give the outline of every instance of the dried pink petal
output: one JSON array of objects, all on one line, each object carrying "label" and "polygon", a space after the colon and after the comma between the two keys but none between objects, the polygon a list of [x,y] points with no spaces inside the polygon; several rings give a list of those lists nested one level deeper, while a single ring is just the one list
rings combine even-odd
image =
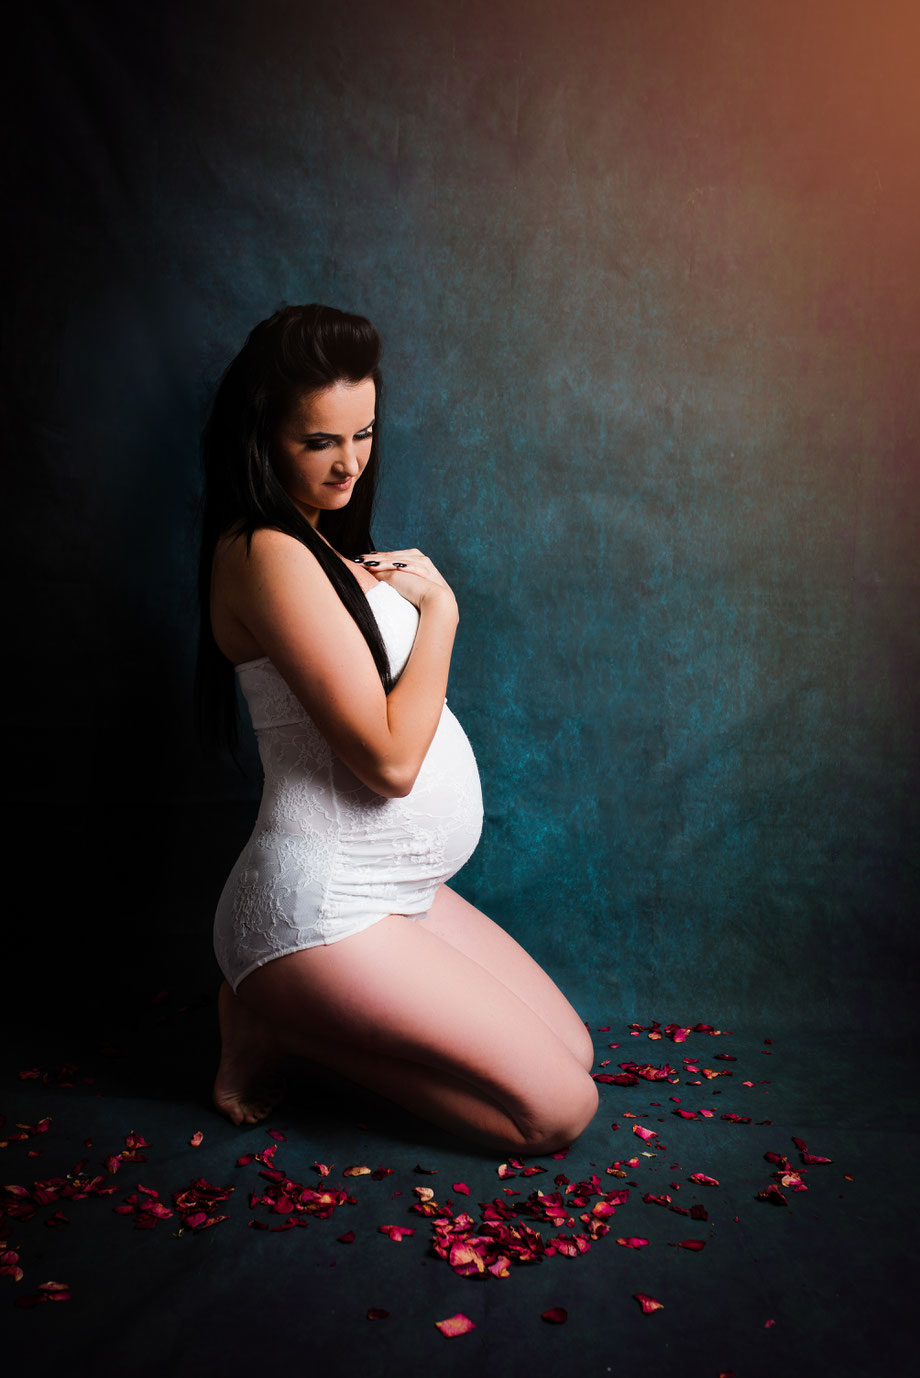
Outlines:
[{"label": "dried pink petal", "polygon": [[392,1225],[382,1225],[378,1227],[378,1231],[385,1234],[394,1242],[401,1242],[404,1237],[414,1235],[416,1229],[407,1227],[403,1227]]},{"label": "dried pink petal", "polygon": [[566,1322],[568,1318],[568,1314],[566,1309],[562,1307],[555,1307],[541,1313],[541,1319],[551,1324],[561,1324]]},{"label": "dried pink petal", "polygon": [[196,1147],[200,1146],[203,1141],[204,1135],[202,1131],[198,1129],[192,1136],[189,1142],[191,1146]]},{"label": "dried pink petal", "polygon": [[719,1185],[718,1180],[703,1173],[694,1173],[690,1175],[690,1180],[700,1184],[715,1186]]},{"label": "dried pink petal", "polygon": [[356,1177],[366,1175],[370,1175],[371,1169],[366,1166],[352,1166],[344,1169],[343,1176],[348,1177]]},{"label": "dried pink petal", "polygon": [[778,1186],[772,1184],[767,1186],[764,1190],[758,1193],[756,1199],[763,1200],[775,1205],[788,1206],[788,1201]]},{"label": "dried pink petal", "polygon": [[435,1322],[438,1329],[447,1337],[456,1337],[470,1332],[475,1328],[475,1324],[462,1313],[458,1313],[453,1316],[442,1321]]},{"label": "dried pink petal", "polygon": [[697,1114],[694,1112],[687,1111],[680,1109],[675,1109],[672,1113],[684,1119],[694,1120],[698,1118]]},{"label": "dried pink petal", "polygon": [[267,1129],[266,1133],[276,1141],[281,1142],[286,1142],[286,1136],[280,1131],[273,1129]]},{"label": "dried pink petal", "polygon": [[460,1182],[456,1182],[452,1185],[452,1189],[459,1194],[467,1196],[470,1195],[470,1190],[467,1184]]},{"label": "dried pink petal", "polygon": [[640,1137],[647,1142],[657,1137],[656,1132],[636,1123],[632,1128],[633,1133]]},{"label": "dried pink petal", "polygon": [[514,1178],[517,1174],[509,1168],[507,1164],[501,1164],[497,1170],[497,1174],[501,1180],[506,1180],[510,1178]]},{"label": "dried pink petal", "polygon": [[705,1247],[705,1241],[692,1239],[679,1242],[677,1247],[693,1251],[702,1251]]},{"label": "dried pink petal", "polygon": [[659,1309],[663,1309],[663,1304],[647,1294],[641,1293],[635,1293],[634,1297],[640,1305],[643,1313],[650,1314]]},{"label": "dried pink petal", "polygon": [[354,1243],[355,1235],[354,1231],[348,1231],[338,1237],[338,1242],[347,1243]]},{"label": "dried pink petal", "polygon": [[808,1165],[830,1164],[833,1160],[827,1157],[811,1154],[803,1151],[802,1156],[803,1163]]},{"label": "dried pink petal", "polygon": [[798,1150],[803,1153],[807,1152],[807,1143],[803,1140],[795,1136],[792,1136],[792,1140]]},{"label": "dried pink petal", "polygon": [[617,1238],[616,1243],[621,1246],[636,1249],[649,1245],[649,1240],[645,1238],[631,1236]]}]

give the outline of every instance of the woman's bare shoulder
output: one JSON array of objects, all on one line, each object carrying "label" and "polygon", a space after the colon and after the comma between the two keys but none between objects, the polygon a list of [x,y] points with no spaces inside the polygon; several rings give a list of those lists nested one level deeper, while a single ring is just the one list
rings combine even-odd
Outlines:
[{"label": "woman's bare shoulder", "polygon": [[235,587],[257,583],[274,577],[295,574],[298,579],[327,580],[316,557],[300,540],[275,528],[257,528],[248,538],[245,532],[232,529],[221,536],[216,545],[214,563],[215,575],[219,581],[227,580]]}]

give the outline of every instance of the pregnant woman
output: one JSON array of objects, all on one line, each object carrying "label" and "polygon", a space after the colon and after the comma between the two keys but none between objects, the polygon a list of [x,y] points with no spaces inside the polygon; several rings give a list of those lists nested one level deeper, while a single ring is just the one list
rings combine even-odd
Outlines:
[{"label": "pregnant woman", "polygon": [[445,884],[473,853],[483,820],[479,780],[471,746],[444,700],[458,613],[454,594],[432,561],[415,549],[375,552],[369,531],[378,456],[379,340],[369,321],[326,306],[287,307],[256,327],[222,379],[203,438],[205,485],[201,571],[202,624],[197,693],[199,719],[210,737],[232,743],[235,731],[235,677],[247,701],[264,769],[264,792],[255,828],[220,897],[214,928],[215,952],[225,979],[219,997],[222,1054],[214,1089],[214,1104],[237,1124],[256,1122],[271,1110],[270,1075],[282,1057],[295,1054],[318,1062],[464,1138],[500,1151],[547,1152],[573,1142],[597,1110],[592,1044],[583,1023],[553,982],[512,938]]}]

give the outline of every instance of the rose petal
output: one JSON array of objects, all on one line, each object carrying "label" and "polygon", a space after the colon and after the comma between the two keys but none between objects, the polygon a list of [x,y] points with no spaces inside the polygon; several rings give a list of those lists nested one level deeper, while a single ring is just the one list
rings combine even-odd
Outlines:
[{"label": "rose petal", "polygon": [[718,1180],[702,1173],[694,1173],[690,1175],[690,1180],[700,1184],[718,1186],[719,1184]]},{"label": "rose petal", "polygon": [[354,1241],[355,1237],[354,1231],[349,1231],[338,1237],[338,1242],[346,1243],[350,1243]]},{"label": "rose petal", "polygon": [[702,1251],[705,1247],[705,1241],[692,1239],[678,1242],[678,1247],[692,1251]]},{"label": "rose petal", "polygon": [[657,1137],[656,1132],[635,1123],[632,1127],[632,1132],[647,1142]]},{"label": "rose petal", "polygon": [[203,1141],[204,1136],[202,1131],[199,1130],[194,1133],[189,1141],[190,1145],[194,1147],[200,1146]]},{"label": "rose petal", "polygon": [[385,1308],[375,1308],[373,1307],[368,1309],[367,1314],[367,1320],[375,1320],[384,1319],[388,1317],[390,1313]]},{"label": "rose petal", "polygon": [[471,1332],[475,1327],[475,1323],[462,1313],[458,1313],[451,1317],[435,1323],[440,1332],[448,1337],[455,1337]]},{"label": "rose petal", "polygon": [[763,1200],[775,1205],[784,1206],[788,1205],[787,1199],[777,1185],[770,1184],[764,1190],[758,1193],[756,1199]]},{"label": "rose petal", "polygon": [[647,1246],[650,1243],[648,1239],[640,1237],[621,1237],[616,1240],[617,1245],[630,1248],[635,1249]]},{"label": "rose petal", "polygon": [[562,1307],[555,1307],[541,1313],[541,1319],[551,1324],[561,1324],[566,1322],[568,1318],[568,1314],[566,1309]]},{"label": "rose petal", "polygon": [[650,1314],[659,1309],[663,1309],[663,1304],[647,1294],[641,1293],[632,1294],[639,1304],[642,1310],[646,1314]]},{"label": "rose petal", "polygon": [[804,1164],[811,1165],[827,1164],[832,1162],[833,1160],[827,1157],[811,1154],[803,1151],[802,1156],[802,1160]]},{"label": "rose petal", "polygon": [[467,1196],[470,1195],[470,1190],[466,1183],[461,1182],[457,1182],[452,1185],[452,1189],[459,1194]]},{"label": "rose petal", "polygon": [[416,1229],[407,1227],[403,1227],[392,1225],[382,1225],[378,1227],[378,1231],[385,1234],[394,1242],[401,1242],[404,1237],[414,1235]]}]

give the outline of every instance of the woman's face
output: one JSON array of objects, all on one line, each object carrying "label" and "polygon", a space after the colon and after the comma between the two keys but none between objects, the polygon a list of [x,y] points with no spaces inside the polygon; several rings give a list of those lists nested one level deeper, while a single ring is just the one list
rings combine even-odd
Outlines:
[{"label": "woman's face", "polygon": [[376,390],[374,380],[369,378],[356,384],[338,383],[317,392],[305,392],[297,397],[276,433],[272,455],[275,470],[288,495],[311,524],[316,528],[322,511],[342,508],[349,502],[354,485],[360,477],[370,457],[375,412]]}]

